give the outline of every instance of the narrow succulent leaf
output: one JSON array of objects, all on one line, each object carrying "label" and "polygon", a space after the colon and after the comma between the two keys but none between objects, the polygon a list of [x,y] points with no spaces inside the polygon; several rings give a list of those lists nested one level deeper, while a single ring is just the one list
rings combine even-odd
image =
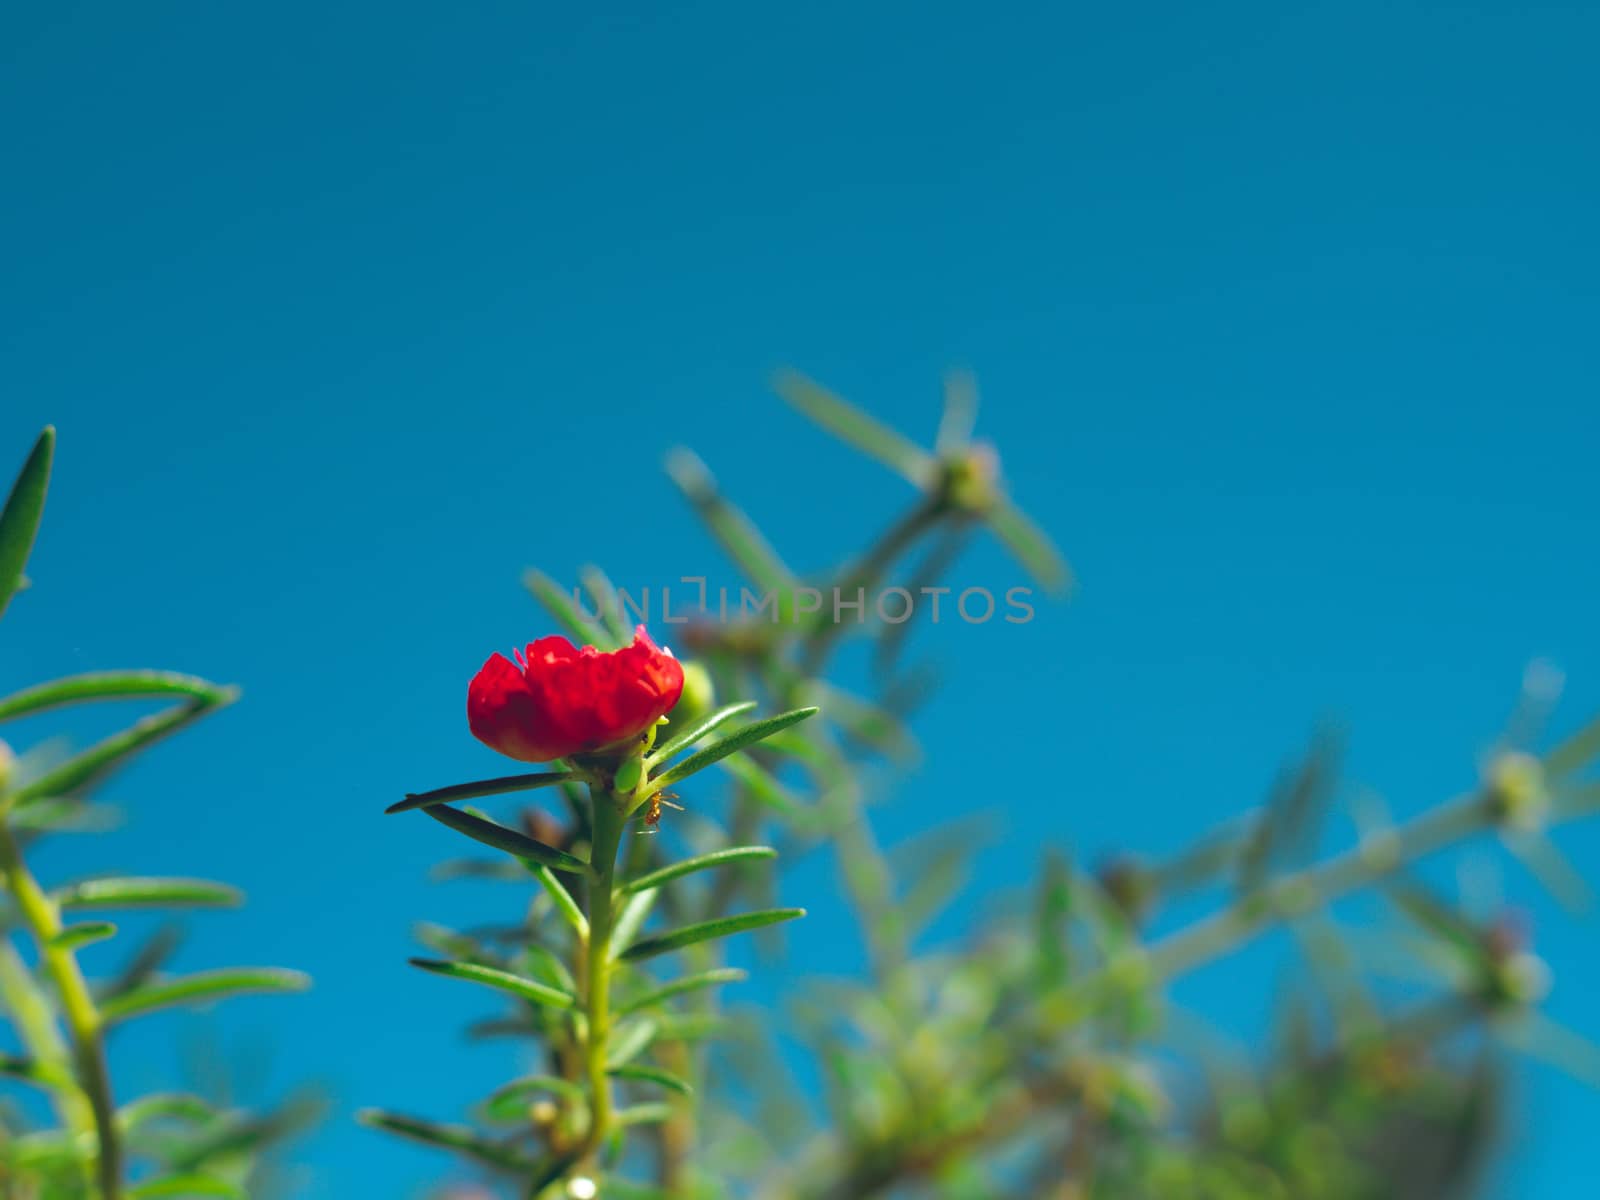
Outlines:
[{"label": "narrow succulent leaf", "polygon": [[722,759],[717,765],[729,774],[742,786],[745,793],[768,808],[785,817],[796,818],[802,815],[803,804],[766,769],[743,753],[735,753]]},{"label": "narrow succulent leaf", "polygon": [[647,1103],[623,1108],[615,1111],[614,1120],[621,1127],[651,1123],[660,1123],[671,1119],[674,1110],[670,1105],[663,1103]]},{"label": "narrow succulent leaf", "polygon": [[50,939],[50,944],[53,948],[73,951],[88,945],[111,938],[117,933],[117,925],[103,921],[93,921],[66,926]]},{"label": "narrow succulent leaf", "polygon": [[27,1057],[0,1053],[0,1076],[25,1082],[50,1091],[75,1090],[76,1082],[70,1071],[66,1067],[50,1062],[38,1061]]},{"label": "narrow succulent leaf", "polygon": [[385,809],[385,814],[394,814],[439,804],[553,786],[577,778],[576,773],[568,771],[556,771],[521,774],[453,785],[421,793],[407,794],[405,798]]},{"label": "narrow succulent leaf", "polygon": [[564,1009],[573,1007],[577,1002],[573,995],[506,971],[474,963],[412,958],[411,965],[434,974],[465,980],[500,990],[544,1006]]},{"label": "narrow succulent leaf", "polygon": [[1439,899],[1421,885],[1401,877],[1396,877],[1384,883],[1384,890],[1402,911],[1420,927],[1452,947],[1473,964],[1483,962],[1486,951],[1480,932],[1464,917]]},{"label": "narrow succulent leaf", "polygon": [[944,381],[944,404],[935,445],[936,454],[942,457],[956,454],[969,444],[976,421],[978,405],[977,381],[969,370],[952,370],[946,373]]},{"label": "narrow succulent leaf", "polygon": [[1530,833],[1505,839],[1508,848],[1567,911],[1578,916],[1593,908],[1593,892],[1584,877],[1555,843],[1543,834]]},{"label": "narrow succulent leaf", "polygon": [[50,798],[78,794],[92,787],[118,768],[131,756],[192,723],[219,706],[231,702],[237,693],[231,689],[219,689],[215,700],[196,700],[149,716],[77,754],[16,791],[13,802],[19,807]]},{"label": "narrow succulent leaf", "polygon": [[216,1115],[210,1104],[200,1096],[189,1093],[163,1093],[142,1097],[117,1109],[117,1123],[126,1132],[133,1132],[154,1121],[176,1119],[191,1122],[202,1122]]},{"label": "narrow succulent leaf", "polygon": [[676,754],[733,718],[756,707],[756,701],[745,701],[721,707],[688,721],[676,729],[670,722],[666,728],[669,736],[658,744],[646,758],[646,766],[653,769],[657,765],[668,760]]},{"label": "narrow succulent leaf", "polygon": [[357,1120],[367,1127],[382,1130],[433,1147],[458,1153],[472,1160],[493,1166],[518,1171],[526,1171],[531,1163],[513,1147],[504,1145],[483,1137],[468,1127],[438,1123],[377,1109],[365,1109],[357,1113]]},{"label": "narrow succulent leaf", "polygon": [[740,982],[748,979],[748,972],[738,968],[716,968],[677,979],[644,993],[625,1002],[618,1009],[619,1015],[625,1015],[659,1005],[674,997],[722,984]]},{"label": "narrow succulent leaf", "polygon": [[631,1081],[652,1083],[684,1096],[693,1095],[693,1089],[687,1082],[671,1072],[655,1066],[643,1064],[625,1064],[608,1068],[608,1074],[617,1078]]},{"label": "narrow succulent leaf", "polygon": [[650,1046],[657,1036],[659,1025],[652,1017],[636,1017],[621,1023],[614,1031],[607,1049],[607,1060],[608,1070],[624,1066]]},{"label": "narrow succulent leaf", "polygon": [[1330,737],[1323,735],[1316,739],[1301,761],[1280,774],[1239,859],[1239,886],[1241,891],[1251,892],[1265,881],[1274,865],[1280,864],[1308,845],[1317,820],[1325,811],[1332,797],[1337,767],[1337,745]]},{"label": "narrow succulent leaf", "polygon": [[[937,586],[950,570],[972,540],[972,526],[970,520],[951,525],[917,564],[904,587],[912,597],[923,595],[926,590]],[[873,668],[881,676],[886,676],[893,670],[911,632],[919,623],[916,618],[917,609],[913,608],[903,620],[883,621],[880,613],[873,656]]]},{"label": "narrow succulent leaf", "polygon": [[613,646],[624,646],[632,641],[633,631],[628,625],[619,594],[611,579],[597,567],[589,564],[580,570],[580,580],[593,605],[596,616]]},{"label": "narrow succulent leaf", "polygon": [[742,846],[726,848],[666,865],[626,883],[623,890],[631,894],[653,889],[691,873],[742,861],[777,858],[778,851],[769,846]]},{"label": "narrow succulent leaf", "polygon": [[1526,1009],[1508,1015],[1491,1026],[1498,1037],[1520,1052],[1553,1066],[1592,1088],[1600,1088],[1600,1045],[1536,1009]]},{"label": "narrow succulent leaf", "polygon": [[224,1200],[246,1200],[248,1194],[240,1186],[215,1176],[194,1174],[170,1176],[136,1185],[126,1193],[130,1200],[166,1200],[170,1198],[220,1198]]},{"label": "narrow succulent leaf", "polygon": [[171,672],[151,671],[110,671],[87,673],[63,678],[24,689],[0,700],[0,721],[35,715],[68,705],[101,701],[160,697],[176,695],[217,704],[226,700],[227,690],[200,678]]},{"label": "narrow succulent leaf", "polygon": [[589,864],[583,860],[483,817],[442,805],[423,808],[429,816],[457,832],[531,863],[546,866],[553,870],[586,875],[591,874]]},{"label": "narrow succulent leaf", "polygon": [[1070,567],[1051,541],[1023,512],[1008,501],[998,499],[985,514],[985,520],[989,527],[1035,580],[1053,594],[1060,595],[1070,590],[1074,582]]},{"label": "narrow succulent leaf", "polygon": [[129,909],[153,907],[237,907],[244,902],[244,892],[230,885],[202,879],[175,877],[111,877],[81,881],[54,892],[55,901],[65,910],[98,909]]},{"label": "narrow succulent leaf", "polygon": [[592,645],[604,650],[616,648],[604,627],[590,615],[581,610],[573,594],[565,590],[551,578],[538,570],[530,568],[523,575],[524,585],[578,646]]},{"label": "narrow succulent leaf", "polygon": [[611,934],[611,949],[614,957],[635,941],[658,896],[657,890],[652,888],[631,890],[616,919]]},{"label": "narrow succulent leaf", "polygon": [[532,872],[553,902],[555,907],[580,938],[587,939],[589,932],[589,925],[586,917],[574,897],[550,869],[542,864],[536,863],[532,865]]},{"label": "narrow succulent leaf", "polygon": [[705,464],[690,451],[679,447],[669,454],[665,464],[668,475],[738,568],[750,581],[766,591],[779,594],[780,620],[787,615],[782,609],[795,584],[795,577],[748,516],[724,498]]},{"label": "narrow succulent leaf", "polygon": [[642,939],[628,948],[620,957],[627,961],[639,961],[678,950],[690,945],[772,925],[805,916],[805,910],[800,908],[787,908],[757,911],[720,918],[684,927],[665,933]]},{"label": "narrow succulent leaf", "polygon": [[1600,813],[1600,783],[1588,783],[1577,785],[1569,785],[1561,789],[1557,796],[1555,807],[1555,814],[1559,820],[1574,820]]},{"label": "narrow succulent leaf", "polygon": [[738,750],[761,741],[777,732],[815,715],[820,710],[813,706],[796,709],[745,725],[726,736],[701,749],[671,767],[651,782],[656,789],[668,787],[719,761]]},{"label": "narrow succulent leaf", "polygon": [[40,525],[54,453],[55,429],[48,425],[39,435],[10,490],[4,508],[0,510],[0,615],[4,612],[11,598],[22,586],[23,573]]},{"label": "narrow succulent leaf", "polygon": [[108,832],[122,825],[122,811],[114,806],[57,798],[36,801],[24,810],[12,814],[10,820],[12,827],[20,833],[54,832],[71,834]]},{"label": "narrow succulent leaf", "polygon": [[1600,717],[1596,717],[1556,747],[1546,755],[1544,762],[1546,773],[1553,780],[1559,780],[1579,770],[1600,758]]},{"label": "narrow succulent leaf", "polygon": [[656,1186],[610,1176],[606,1182],[607,1200],[674,1200],[671,1193]]},{"label": "narrow succulent leaf", "polygon": [[774,382],[775,389],[791,405],[824,429],[856,449],[893,470],[918,487],[926,486],[934,477],[937,467],[934,457],[900,433],[798,372],[787,370],[779,373]]},{"label": "narrow succulent leaf", "polygon": [[108,1000],[102,1007],[102,1014],[107,1024],[114,1024],[155,1010],[196,1003],[204,1003],[240,994],[301,992],[310,988],[310,978],[301,972],[279,968],[227,968],[197,973],[149,985]]},{"label": "narrow succulent leaf", "polygon": [[525,1121],[527,1117],[530,1098],[542,1095],[554,1095],[570,1102],[583,1102],[586,1097],[583,1087],[569,1080],[547,1075],[531,1075],[514,1080],[498,1088],[483,1103],[484,1115],[494,1121]]},{"label": "narrow succulent leaf", "polygon": [[658,1040],[690,1043],[703,1041],[728,1035],[733,1026],[726,1017],[713,1013],[694,1012],[690,1013],[665,1012],[655,1015]]}]

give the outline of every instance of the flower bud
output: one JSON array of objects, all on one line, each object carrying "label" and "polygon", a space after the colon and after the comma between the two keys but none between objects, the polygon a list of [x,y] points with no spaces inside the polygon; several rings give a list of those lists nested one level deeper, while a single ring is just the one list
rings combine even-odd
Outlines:
[{"label": "flower bud", "polygon": [[714,685],[709,671],[699,661],[687,660],[682,663],[684,682],[680,701],[673,715],[681,721],[684,717],[696,717],[711,710],[715,703]]}]

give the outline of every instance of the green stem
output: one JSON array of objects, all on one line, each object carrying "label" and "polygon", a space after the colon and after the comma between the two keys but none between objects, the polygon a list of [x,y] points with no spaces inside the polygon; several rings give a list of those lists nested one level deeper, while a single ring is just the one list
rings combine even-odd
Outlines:
[{"label": "green stem", "polygon": [[610,1078],[607,1073],[610,1024],[611,936],[614,919],[616,859],[625,823],[619,796],[597,786],[592,790],[594,823],[590,861],[598,876],[591,882],[585,1006],[588,1034],[584,1063],[590,1087],[590,1121],[581,1152],[586,1156],[596,1151],[610,1129],[613,1113]]},{"label": "green stem", "polygon": [[[1312,910],[1386,878],[1399,869],[1494,825],[1496,817],[1492,803],[1480,793],[1472,793],[1434,808],[1396,830],[1364,840],[1361,845],[1317,864],[1281,877],[1244,896],[1226,908],[1152,943],[1144,949],[1151,980],[1167,980],[1234,951],[1270,925]],[[1115,963],[1085,975],[1071,990],[1080,997],[1106,986],[1117,969]]]},{"label": "green stem", "polygon": [[119,1200],[122,1193],[120,1148],[110,1081],[104,1050],[102,1019],[74,954],[54,944],[62,928],[58,909],[27,869],[11,830],[0,821],[0,876],[14,899],[18,913],[38,945],[40,961],[59,994],[79,1083],[91,1109],[93,1132],[97,1141],[95,1164],[101,1200]]}]

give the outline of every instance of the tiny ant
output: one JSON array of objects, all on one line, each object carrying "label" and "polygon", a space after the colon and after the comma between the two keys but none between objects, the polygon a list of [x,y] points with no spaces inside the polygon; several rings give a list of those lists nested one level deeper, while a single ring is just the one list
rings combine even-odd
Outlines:
[{"label": "tiny ant", "polygon": [[658,832],[663,806],[684,812],[683,806],[671,802],[679,797],[676,793],[659,791],[654,793],[646,803],[646,810],[642,818],[646,828],[644,832],[649,833]]}]

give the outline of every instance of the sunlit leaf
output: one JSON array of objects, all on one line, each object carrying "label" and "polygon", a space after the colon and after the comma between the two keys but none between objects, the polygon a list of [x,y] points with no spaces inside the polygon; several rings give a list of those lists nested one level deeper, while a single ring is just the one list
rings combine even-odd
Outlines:
[{"label": "sunlit leaf", "polygon": [[938,467],[932,455],[898,432],[796,371],[784,370],[775,377],[774,387],[785,400],[828,432],[899,474],[918,487],[925,487],[935,476]]},{"label": "sunlit leaf", "polygon": [[172,1176],[139,1184],[130,1189],[126,1194],[130,1200],[157,1200],[161,1198],[222,1198],[226,1200],[246,1200],[248,1194],[242,1187],[214,1176],[185,1174]]},{"label": "sunlit leaf", "polygon": [[95,921],[66,926],[50,940],[51,947],[71,951],[113,937],[117,931],[117,926],[109,922]]},{"label": "sunlit leaf", "polygon": [[608,1074],[621,1079],[654,1083],[676,1093],[687,1096],[693,1093],[692,1087],[685,1081],[667,1070],[655,1066],[640,1064],[625,1064],[608,1068]]},{"label": "sunlit leaf", "polygon": [[114,1024],[157,1009],[212,1001],[240,994],[300,992],[311,987],[310,977],[301,972],[278,968],[225,968],[201,972],[145,986],[110,999],[102,1005],[102,1015],[107,1024]]},{"label": "sunlit leaf", "polygon": [[24,689],[0,700],[0,721],[39,714],[55,708],[81,703],[178,695],[215,704],[223,703],[228,697],[228,690],[200,678],[171,672],[151,671],[110,671],[87,673],[63,678]]},{"label": "sunlit leaf", "polygon": [[14,792],[14,803],[19,807],[44,799],[81,793],[92,787],[118,768],[132,755],[192,723],[219,706],[231,702],[237,693],[231,689],[219,689],[215,700],[197,700],[149,716],[81,752]]},{"label": "sunlit leaf", "polygon": [[666,727],[669,736],[654,748],[645,760],[648,767],[652,767],[668,759],[733,718],[756,707],[756,701],[745,701],[721,707],[678,725],[669,723]]},{"label": "sunlit leaf", "polygon": [[545,608],[577,646],[592,645],[604,651],[617,648],[606,630],[593,616],[581,610],[573,592],[567,590],[539,570],[531,568],[524,572],[523,584]]},{"label": "sunlit leaf", "polygon": [[815,715],[819,710],[815,707],[804,707],[747,724],[682,760],[651,781],[652,785],[658,789],[669,787],[745,747],[761,741],[779,731]]},{"label": "sunlit leaf", "polygon": [[569,1008],[575,1005],[576,999],[573,995],[506,971],[474,963],[412,958],[410,964],[431,973],[481,984],[548,1007]]},{"label": "sunlit leaf", "polygon": [[497,1121],[526,1120],[531,1096],[554,1095],[572,1102],[583,1102],[587,1095],[581,1085],[562,1078],[545,1075],[531,1075],[514,1080],[500,1087],[485,1100],[483,1106],[484,1116]]},{"label": "sunlit leaf", "polygon": [[1558,780],[1579,770],[1600,758],[1600,717],[1596,717],[1552,750],[1544,759],[1546,773],[1553,780]]},{"label": "sunlit leaf", "polygon": [[678,447],[666,459],[667,473],[743,574],[760,589],[778,594],[780,606],[785,605],[795,583],[794,576],[750,519],[721,495],[710,472],[702,461],[690,451]]},{"label": "sunlit leaf", "polygon": [[629,894],[652,889],[691,873],[742,861],[777,858],[777,850],[766,846],[730,847],[671,863],[628,882],[623,890]]},{"label": "sunlit leaf", "polygon": [[110,877],[81,881],[58,890],[53,896],[62,909],[128,909],[152,907],[236,907],[244,902],[244,893],[231,885],[202,879],[175,877]]},{"label": "sunlit leaf", "polygon": [[985,522],[1034,579],[1053,594],[1062,594],[1069,590],[1074,583],[1069,566],[1049,538],[1019,509],[1006,500],[996,500],[985,514]]},{"label": "sunlit leaf", "polygon": [[697,943],[767,926],[805,916],[805,910],[800,908],[788,908],[759,911],[714,919],[643,939],[630,946],[620,957],[628,961],[637,961],[678,950]]},{"label": "sunlit leaf", "polygon": [[618,1009],[619,1015],[624,1015],[659,1005],[676,996],[727,983],[741,982],[748,978],[748,972],[737,968],[716,968],[674,980],[640,995],[622,1004]]}]

